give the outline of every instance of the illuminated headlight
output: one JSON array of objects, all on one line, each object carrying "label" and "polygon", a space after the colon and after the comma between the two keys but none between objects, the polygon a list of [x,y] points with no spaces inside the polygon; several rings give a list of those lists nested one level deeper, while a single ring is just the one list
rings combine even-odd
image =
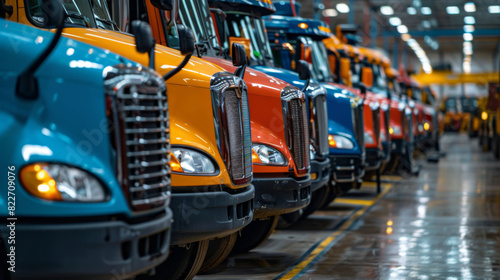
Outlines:
[{"label": "illuminated headlight", "polygon": [[171,148],[171,169],[173,172],[198,174],[202,173],[207,174],[212,174],[216,172],[215,167],[212,161],[208,157],[201,153],[190,149],[184,148]]},{"label": "illuminated headlight", "polygon": [[418,109],[414,109],[413,112],[415,115],[418,115],[419,113]]},{"label": "illuminated headlight", "polygon": [[399,111],[403,111],[405,108],[405,104],[403,103],[399,103],[398,107]]},{"label": "illuminated headlight", "polygon": [[338,135],[329,135],[328,138],[329,142],[329,146],[332,148],[345,149],[353,149],[354,147],[354,145],[352,141],[346,137]]},{"label": "illuminated headlight", "polygon": [[104,186],[91,174],[83,170],[65,165],[52,163],[38,163],[36,164],[31,164],[23,168],[20,173],[20,179],[23,187],[31,194],[39,198],[56,201],[81,202],[100,202],[108,200]]},{"label": "illuminated headlight", "polygon": [[390,127],[390,130],[389,131],[391,135],[400,135],[402,134],[402,130],[400,126],[395,125],[395,126]]},{"label": "illuminated headlight", "polygon": [[419,132],[423,132],[424,130],[424,126],[422,124],[418,124],[418,128],[417,126]]},{"label": "illuminated headlight", "polygon": [[367,144],[374,144],[375,142],[374,138],[367,132],[365,132],[364,135],[364,142]]},{"label": "illuminated headlight", "polygon": [[411,99],[408,103],[408,104],[410,108],[414,108],[415,106],[415,102],[412,100]]},{"label": "illuminated headlight", "polygon": [[488,113],[486,112],[482,112],[481,117],[482,120],[487,120],[488,118]]},{"label": "illuminated headlight", "polygon": [[285,165],[286,163],[285,158],[281,152],[280,152],[276,149],[266,145],[260,144],[254,144],[252,147],[252,159],[253,163],[271,165]]}]

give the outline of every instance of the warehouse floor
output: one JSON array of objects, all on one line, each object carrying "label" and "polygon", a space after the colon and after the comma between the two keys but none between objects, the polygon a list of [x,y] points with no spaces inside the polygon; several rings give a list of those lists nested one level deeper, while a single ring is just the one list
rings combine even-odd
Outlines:
[{"label": "warehouse floor", "polygon": [[491,153],[481,153],[476,139],[471,140],[465,135],[449,134],[442,138],[441,146],[446,155],[439,163],[423,163],[423,168],[418,177],[402,178],[385,176],[381,195],[377,194],[374,183],[368,183],[361,189],[336,200],[327,210],[318,211],[307,219],[287,230],[277,230],[268,241],[250,253],[232,256],[209,275],[198,276],[194,279],[418,279],[500,279],[500,161],[495,161]]}]

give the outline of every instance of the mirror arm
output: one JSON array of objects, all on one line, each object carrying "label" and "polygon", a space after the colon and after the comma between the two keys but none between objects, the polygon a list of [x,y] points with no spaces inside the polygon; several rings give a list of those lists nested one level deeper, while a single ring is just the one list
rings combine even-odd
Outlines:
[{"label": "mirror arm", "polygon": [[164,80],[166,81],[171,78],[175,75],[186,66],[192,55],[193,54],[190,54],[186,56],[185,57],[181,63],[175,68],[163,76]]},{"label": "mirror arm", "polygon": [[66,14],[63,14],[60,18],[57,24],[57,29],[49,45],[38,57],[19,77],[17,81],[16,88],[16,96],[27,99],[33,100],[39,97],[39,93],[38,82],[34,75],[37,70],[52,52],[55,48],[61,37],[64,26],[64,22],[66,18]]},{"label": "mirror arm", "polygon": [[244,79],[244,75],[246,70],[246,62],[245,64],[237,68],[234,74],[242,79]]},{"label": "mirror arm", "polygon": [[8,14],[9,17],[11,17],[13,13],[13,7],[12,5],[8,5],[3,2],[5,1],[0,1],[0,10],[2,10],[7,14]]},{"label": "mirror arm", "polygon": [[154,46],[153,44],[153,48],[150,50],[149,57],[149,68],[153,69],[154,71],[155,69],[155,49],[156,41]]}]

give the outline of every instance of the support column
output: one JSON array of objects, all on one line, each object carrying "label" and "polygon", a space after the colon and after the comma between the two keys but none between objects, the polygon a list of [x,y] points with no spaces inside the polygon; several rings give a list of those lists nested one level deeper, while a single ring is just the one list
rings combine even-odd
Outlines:
[{"label": "support column", "polygon": [[354,16],[355,0],[349,0],[349,10],[350,8],[348,19],[349,24],[354,24],[354,20],[355,20]]},{"label": "support column", "polygon": [[371,48],[375,48],[376,46],[377,25],[377,21],[375,19],[375,14],[374,10],[370,8],[370,39],[371,45],[370,43]]},{"label": "support column", "polygon": [[393,66],[395,69],[399,69],[398,60],[399,57],[398,52],[398,39],[397,37],[393,37],[393,49],[392,47],[393,52],[393,56],[392,60],[393,62]]}]

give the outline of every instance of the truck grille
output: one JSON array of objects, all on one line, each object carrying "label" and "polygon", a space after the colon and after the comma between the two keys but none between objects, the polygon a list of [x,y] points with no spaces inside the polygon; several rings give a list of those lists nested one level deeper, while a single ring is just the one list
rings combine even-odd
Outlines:
[{"label": "truck grille", "polygon": [[304,106],[304,93],[291,86],[287,86],[282,90],[281,95],[285,136],[286,142],[293,158],[299,174],[307,173],[310,165],[309,152],[308,122],[306,106]]},{"label": "truck grille", "polygon": [[149,70],[122,66],[118,66],[108,71],[105,70],[106,76],[105,81],[108,117],[112,126],[112,141],[117,153],[117,173],[118,179],[133,211],[145,211],[166,206],[171,196],[169,155],[170,151],[168,106],[165,86],[163,80],[153,72]]},{"label": "truck grille", "polygon": [[356,139],[362,154],[366,153],[365,152],[364,137],[364,109],[363,102],[353,101],[353,126],[355,134]]},{"label": "truck grille", "polygon": [[378,106],[370,106],[372,111],[373,125],[373,127],[375,135],[375,140],[378,144],[379,143],[380,135],[381,124],[380,123],[380,107]]},{"label": "truck grille", "polygon": [[326,101],[326,97],[324,93],[316,96],[312,98],[312,104],[314,104],[312,108],[312,129],[310,129],[310,137],[313,141],[314,146],[317,148],[318,152],[321,156],[325,156],[329,153],[328,134],[328,123]]},{"label": "truck grille", "polygon": [[228,72],[216,73],[212,78],[211,83],[212,102],[216,132],[218,146],[227,168],[235,185],[241,185],[249,183],[252,177],[252,165],[251,150],[252,148],[250,122],[248,103],[247,89],[244,81]]},{"label": "truck grille", "polygon": [[385,134],[387,141],[388,142],[390,143],[390,108],[388,107],[387,109],[383,111],[384,113],[384,125],[386,136]]}]

